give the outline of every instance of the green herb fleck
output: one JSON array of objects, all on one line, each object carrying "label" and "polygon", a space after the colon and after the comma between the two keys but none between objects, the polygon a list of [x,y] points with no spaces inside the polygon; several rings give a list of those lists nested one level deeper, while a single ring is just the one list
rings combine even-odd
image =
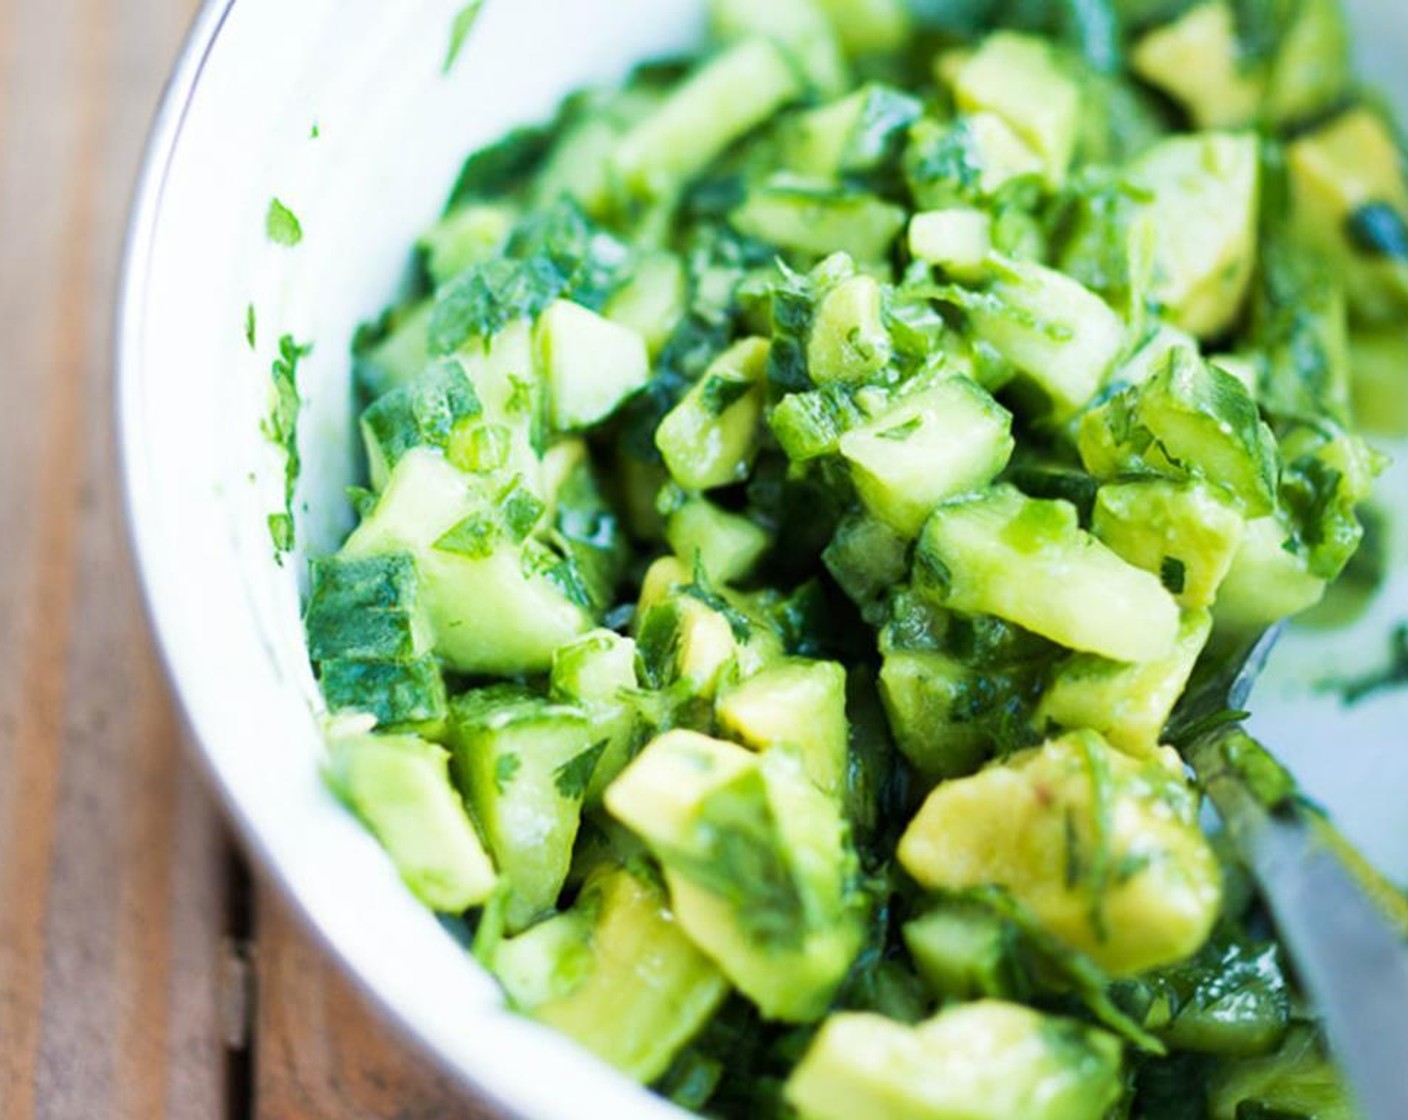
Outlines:
[{"label": "green herb fleck", "polygon": [[244,336],[251,351],[257,350],[257,324],[255,305],[251,303],[246,306],[244,326]]},{"label": "green herb fleck", "polygon": [[310,140],[316,140],[320,138],[321,134],[319,123],[314,122],[310,128],[309,137]]},{"label": "green herb fleck", "polygon": [[878,438],[898,442],[902,442],[907,440],[923,426],[923,418],[916,416],[907,421],[885,430],[877,433]]},{"label": "green herb fleck", "polygon": [[494,783],[499,793],[503,794],[521,767],[522,763],[521,758],[515,754],[502,754],[495,760],[494,771]]},{"label": "green herb fleck", "polygon": [[1166,589],[1175,596],[1183,593],[1186,585],[1186,566],[1183,561],[1173,557],[1164,557],[1161,566],[1161,579]]},{"label": "green herb fleck", "polygon": [[303,237],[302,225],[296,215],[283,203],[277,198],[271,198],[266,220],[266,233],[269,240],[284,247],[293,247],[299,244]]},{"label": "green herb fleck", "polygon": [[452,22],[448,46],[441,73],[448,74],[453,68],[467,41],[469,36],[485,5],[485,0],[471,0],[456,13]]},{"label": "green herb fleck", "polygon": [[293,502],[301,465],[297,435],[298,421],[301,403],[297,382],[297,372],[300,361],[312,351],[312,344],[299,344],[287,333],[279,340],[279,356],[272,365],[271,373],[274,389],[273,405],[262,426],[265,436],[285,451],[284,510],[269,516],[269,527],[277,552],[281,554],[291,550],[294,540]]},{"label": "green herb fleck", "polygon": [[584,795],[598,763],[608,744],[608,740],[602,740],[558,767],[554,773],[554,785],[560,797],[569,800],[580,800]]},{"label": "green herb fleck", "polygon": [[1408,686],[1408,623],[1400,623],[1392,632],[1389,639],[1389,654],[1387,662],[1384,666],[1356,678],[1330,680],[1321,686],[1322,690],[1339,692],[1343,705],[1350,706],[1386,690]]}]

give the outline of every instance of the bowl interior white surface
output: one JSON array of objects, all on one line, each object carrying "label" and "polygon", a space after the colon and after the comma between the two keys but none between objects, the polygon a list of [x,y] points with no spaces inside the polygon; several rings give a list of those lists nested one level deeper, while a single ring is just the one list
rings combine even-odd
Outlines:
[{"label": "bowl interior white surface", "polygon": [[[317,691],[303,649],[296,574],[305,568],[301,555],[276,564],[265,520],[282,503],[282,458],[260,433],[277,339],[286,332],[316,348],[299,372],[306,405],[300,434],[306,470],[299,490],[300,544],[317,553],[334,545],[348,522],[342,491],[353,472],[348,346],[353,330],[392,298],[414,238],[439,212],[463,155],[514,126],[543,119],[575,87],[618,81],[637,60],[692,46],[704,32],[703,0],[490,0],[453,71],[440,72],[457,0],[241,0],[219,1],[202,12],[160,120],[135,210],[120,325],[122,431],[135,541],[159,640],[197,739],[248,840],[359,981],[451,1067],[517,1113],[540,1117],[680,1115],[564,1041],[504,1011],[497,989],[450,934],[406,892],[377,846],[327,793],[317,773],[321,754]],[[1390,620],[1408,618],[1408,459],[1384,483],[1393,500],[1398,578],[1371,619],[1328,638],[1298,639],[1258,698],[1257,730],[1294,762],[1310,787],[1385,868],[1408,880],[1408,752],[1401,748],[1408,698],[1392,693],[1346,714],[1303,684],[1382,660]],[[1408,23],[1397,0],[1353,1],[1367,67],[1408,111]],[[264,216],[275,195],[299,215],[306,237],[296,249],[277,248],[263,237]],[[256,309],[257,347],[245,344],[245,309]]]}]

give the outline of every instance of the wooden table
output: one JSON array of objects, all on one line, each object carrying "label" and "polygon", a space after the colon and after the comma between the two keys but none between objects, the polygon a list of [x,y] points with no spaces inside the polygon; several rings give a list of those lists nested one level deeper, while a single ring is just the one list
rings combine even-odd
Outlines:
[{"label": "wooden table", "polygon": [[112,299],[125,213],[145,131],[161,85],[195,5],[191,0],[0,0],[0,1120],[40,1117],[62,1120],[398,1117],[487,1117],[417,1056],[384,1032],[270,892],[252,885],[191,762],[147,630],[127,548],[110,411]]}]

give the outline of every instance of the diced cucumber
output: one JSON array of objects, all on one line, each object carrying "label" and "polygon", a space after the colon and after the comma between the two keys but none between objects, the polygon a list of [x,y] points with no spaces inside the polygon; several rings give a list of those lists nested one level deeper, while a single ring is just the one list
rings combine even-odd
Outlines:
[{"label": "diced cucumber", "polygon": [[574,706],[553,704],[515,686],[503,685],[471,692],[453,702],[451,728],[457,772],[507,888],[506,925],[511,933],[522,929],[553,908],[567,875],[583,802],[595,766],[603,750],[591,741],[591,728],[583,712]]},{"label": "diced cucumber", "polygon": [[1170,323],[1203,339],[1217,337],[1235,323],[1241,313],[1257,264],[1257,228],[1260,200],[1260,146],[1255,134],[1209,133],[1166,139],[1139,158],[1130,170],[1131,181],[1152,196],[1147,205],[1154,242],[1152,297],[1161,304]]},{"label": "diced cucumber", "polygon": [[655,435],[656,444],[673,478],[686,490],[703,491],[737,483],[746,477],[757,451],[769,346],[766,339],[747,338],[734,345],[712,363],[696,385],[660,423]]},{"label": "diced cucumber", "polygon": [[[1175,350],[1185,351],[1196,357],[1200,352],[1198,341],[1185,332],[1161,323],[1118,368],[1112,379],[1112,383],[1128,386],[1138,386],[1149,380],[1167,364],[1171,352]],[[1254,378],[1252,384],[1245,384],[1249,394],[1255,395]]]},{"label": "diced cucumber", "polygon": [[1066,735],[972,775],[938,784],[910,823],[898,845],[898,861],[926,890],[955,891],[997,885],[1027,907],[1051,933],[1090,957],[1113,976],[1128,976],[1185,959],[1204,944],[1220,912],[1222,873],[1217,859],[1197,822],[1197,798],[1184,776],[1183,764],[1172,750],[1139,761],[1115,750],[1093,731]]},{"label": "diced cucumber", "polygon": [[1089,654],[1075,654],[1057,669],[1035,713],[1038,727],[1050,723],[1069,730],[1089,729],[1100,732],[1113,747],[1135,757],[1152,757],[1158,749],[1162,731],[1186,685],[1211,632],[1211,617],[1206,610],[1185,611],[1175,648],[1162,659],[1134,664],[1117,663]]},{"label": "diced cucumber", "polygon": [[409,729],[431,739],[441,739],[448,710],[445,686],[438,661],[430,654],[406,659],[371,660],[335,658],[321,662],[318,667],[319,685],[329,711],[334,714],[365,713],[374,717],[379,727]]},{"label": "diced cucumber", "polygon": [[1117,314],[1098,296],[1064,274],[1036,263],[992,254],[986,263],[991,282],[981,290],[956,292],[954,298],[966,313],[972,332],[1010,362],[1048,396],[1055,417],[1064,419],[1088,403],[1101,388],[1125,346],[1125,326]]},{"label": "diced cucumber", "polygon": [[957,279],[971,281],[981,279],[987,258],[992,249],[992,218],[984,211],[968,208],[953,208],[916,213],[910,220],[908,236],[909,251],[915,258],[936,266]]},{"label": "diced cucumber", "polygon": [[837,802],[812,785],[799,758],[783,747],[756,756],[745,748],[678,729],[655,739],[605,793],[607,809],[641,838],[662,863],[676,919],[689,936],[759,1008],[765,1018],[807,1023],[822,1016],[861,946],[864,922],[855,883],[858,867]]},{"label": "diced cucumber", "polygon": [[849,68],[832,25],[814,0],[774,0],[761,4],[748,0],[710,0],[709,8],[716,37],[725,42],[748,39],[757,36],[771,39],[792,58],[809,83],[823,94],[834,94],[845,88],[850,82]]},{"label": "diced cucumber", "polygon": [[463,459],[463,445],[484,410],[460,360],[452,357],[432,362],[419,374],[378,398],[362,414],[360,425],[368,460],[370,477],[374,490],[384,489],[391,470],[406,452],[415,447],[439,448],[453,459]]},{"label": "diced cucumber", "polygon": [[660,354],[678,327],[686,311],[688,294],[686,272],[679,258],[673,254],[661,252],[645,256],[637,262],[629,279],[613,295],[603,311],[607,318],[639,334],[645,341],[649,355],[653,359]]},{"label": "diced cucumber", "polygon": [[880,417],[841,436],[838,451],[850,467],[857,493],[868,510],[906,539],[916,537],[930,513],[943,500],[988,484],[1006,465],[1014,448],[1010,414],[985,391],[965,378],[952,377],[929,390],[904,399]]},{"label": "diced cucumber", "polygon": [[559,300],[550,305],[537,322],[536,337],[539,365],[544,375],[549,421],[557,432],[589,428],[607,418],[627,396],[644,386],[650,376],[650,359],[643,336],[571,301]]},{"label": "diced cucumber", "polygon": [[533,204],[539,206],[549,206],[565,197],[573,198],[587,214],[596,217],[611,213],[614,202],[614,182],[611,160],[625,128],[607,104],[586,111],[558,140],[549,154],[532,189]]},{"label": "diced cucumber", "polygon": [[1208,1087],[1208,1115],[1211,1120],[1313,1120],[1355,1120],[1362,1115],[1351,1091],[1313,1022],[1295,1022],[1275,1052],[1261,1057],[1225,1062],[1216,1068]]},{"label": "diced cucumber", "polygon": [[[518,474],[532,491],[539,494],[538,465],[546,435],[546,421],[542,381],[539,377],[531,324],[525,319],[508,325],[485,346],[472,340],[459,354],[483,408],[483,419],[487,424],[496,426],[500,442],[505,435],[507,443],[499,469],[510,475]],[[473,453],[480,444],[467,444],[455,464],[469,470]]]},{"label": "diced cucumber", "polygon": [[978,495],[957,498],[939,507],[924,529],[914,563],[927,591],[952,610],[998,616],[1068,647],[1122,661],[1148,661],[1167,655],[1176,641],[1179,622],[1178,605],[1156,577],[1129,564],[1079,527],[1076,509],[1067,502],[1029,499],[1005,484]]},{"label": "diced cucumber", "polygon": [[872,1012],[840,1012],[829,1018],[786,1084],[786,1097],[804,1120],[853,1120],[859,1116],[899,1120],[1103,1120],[1123,1093],[1120,1043],[1114,1036],[1071,1020],[1057,1019],[1018,1004],[983,1001],[948,1008],[914,1028]]},{"label": "diced cucumber", "polygon": [[771,40],[755,37],[736,43],[703,65],[653,112],[634,127],[620,140],[613,157],[614,170],[631,195],[653,197],[670,193],[708,165],[734,141],[761,124],[800,93],[800,81],[786,55]]},{"label": "diced cucumber", "polygon": [[729,512],[702,497],[684,497],[666,517],[665,536],[673,552],[692,570],[698,564],[712,581],[722,584],[734,583],[748,576],[773,543],[769,532],[745,516]]},{"label": "diced cucumber", "polygon": [[429,651],[433,639],[419,602],[417,575],[414,560],[409,554],[402,553],[367,558],[327,557],[310,563],[310,591],[304,619],[310,659],[318,662],[341,658],[366,661],[413,659]]},{"label": "diced cucumber", "polygon": [[1015,938],[1012,926],[990,910],[978,906],[947,902],[903,925],[903,937],[918,970],[936,996],[942,999],[970,1000],[980,998],[999,998],[1011,994],[1015,986],[1010,975]]},{"label": "diced cucumber", "polygon": [[1265,115],[1274,126],[1289,126],[1313,119],[1343,101],[1351,85],[1351,38],[1344,7],[1338,0],[1301,0],[1292,17],[1272,66],[1266,100]]},{"label": "diced cucumber", "polygon": [[830,17],[845,49],[853,57],[898,49],[906,42],[912,30],[912,22],[904,0],[817,0],[818,4]]},{"label": "diced cucumber", "polygon": [[471,203],[450,212],[421,236],[417,244],[426,257],[426,267],[435,286],[444,285],[469,267],[494,255],[507,238],[518,216],[516,207],[502,203]]},{"label": "diced cucumber", "polygon": [[873,194],[780,173],[750,189],[742,204],[731,213],[730,221],[740,232],[778,247],[818,259],[842,251],[860,263],[884,262],[905,223],[905,211]]},{"label": "diced cucumber", "polygon": [[590,879],[571,910],[500,944],[493,965],[515,1003],[538,1020],[567,1035],[628,1076],[645,1083],[655,1080],[712,1016],[729,992],[726,979],[680,930],[659,887],[626,869],[612,869]]},{"label": "diced cucumber", "polygon": [[1240,546],[1244,523],[1239,513],[1205,484],[1148,480],[1102,485],[1096,497],[1092,528],[1095,535],[1126,561],[1161,578],[1183,607],[1195,609],[1211,606]]},{"label": "diced cucumber", "polygon": [[1238,549],[1218,594],[1214,614],[1217,628],[1243,632],[1252,632],[1313,607],[1325,596],[1326,582],[1310,573],[1304,556],[1293,547],[1289,533],[1278,518],[1268,515],[1248,522]]},{"label": "diced cucumber", "polygon": [[427,300],[398,314],[393,328],[380,342],[356,358],[356,376],[360,388],[372,399],[414,378],[433,360],[429,348],[429,324],[435,303],[434,299]]},{"label": "diced cucumber", "polygon": [[1063,70],[1050,43],[1039,38],[1011,32],[999,32],[988,37],[952,76],[953,95],[959,111],[967,113],[990,112],[1003,119],[1041,158],[1047,182],[1056,187],[1062,183],[1074,157],[1080,120],[1081,94],[1077,82]]},{"label": "diced cucumber", "polygon": [[330,736],[326,776],[333,790],[371,830],[386,849],[405,883],[418,899],[434,910],[456,914],[486,901],[495,886],[495,872],[448,773],[448,754],[442,748],[412,735],[351,734]]},{"label": "diced cucumber", "polygon": [[848,384],[863,383],[872,379],[886,366],[892,355],[892,345],[884,319],[883,290],[873,277],[858,275],[842,282],[824,296],[817,308],[807,345],[807,368],[812,380],[819,384],[838,382]]},{"label": "diced cucumber", "polygon": [[888,85],[869,83],[841,99],[802,113],[788,123],[781,137],[780,161],[786,169],[804,177],[830,181],[851,177],[866,177],[880,169],[902,150],[908,127],[921,117],[924,107],[919,100]]},{"label": "diced cucumber", "polygon": [[848,761],[848,726],[846,716],[846,670],[836,662],[793,659],[769,666],[722,694],[716,705],[722,730],[747,745],[761,751],[784,744],[798,749],[811,782],[828,795],[839,796],[845,785]]},{"label": "diced cucumber", "polygon": [[843,520],[822,555],[822,560],[834,580],[870,621],[882,596],[905,578],[908,566],[908,543],[886,524],[875,518],[863,515],[851,515]]},{"label": "diced cucumber", "polygon": [[628,763],[636,746],[637,720],[635,711],[624,695],[639,686],[636,669],[636,644],[631,639],[607,630],[595,630],[572,643],[560,647],[554,652],[551,673],[552,694],[577,706],[587,715],[592,743],[606,743],[597,762],[587,789],[586,801],[590,806],[599,803],[603,791]]},{"label": "diced cucumber", "polygon": [[841,437],[852,428],[864,422],[865,416],[845,386],[833,384],[821,389],[787,394],[768,415],[768,424],[787,456],[795,463],[802,463],[836,453]]},{"label": "diced cucumber", "polygon": [[993,113],[982,112],[960,116],[950,123],[941,123],[931,118],[921,118],[911,129],[904,160],[905,177],[916,205],[924,210],[945,209],[991,199],[1006,185],[1020,179],[1042,175],[1043,161],[1001,117]]},{"label": "diced cucumber", "polygon": [[1258,121],[1268,80],[1265,68],[1248,66],[1238,36],[1235,12],[1228,0],[1202,0],[1171,21],[1142,36],[1130,57],[1134,72],[1184,106],[1196,129],[1247,128]]}]

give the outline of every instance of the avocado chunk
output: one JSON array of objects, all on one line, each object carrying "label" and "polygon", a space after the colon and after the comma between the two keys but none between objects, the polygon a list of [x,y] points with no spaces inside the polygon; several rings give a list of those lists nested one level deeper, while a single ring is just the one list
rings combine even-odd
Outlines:
[{"label": "avocado chunk", "polygon": [[746,516],[726,510],[706,498],[681,496],[666,517],[665,537],[675,555],[692,569],[698,564],[711,580],[730,585],[747,577],[772,545],[772,538],[768,531]]},{"label": "avocado chunk", "polygon": [[1102,1120],[1122,1092],[1120,1043],[1105,1032],[1009,1003],[984,1001],[949,1008],[914,1028],[871,1013],[838,1013],[828,1020],[787,1083],[786,1096],[804,1120],[853,1120],[857,1117],[882,1116],[890,1120]]},{"label": "avocado chunk", "polygon": [[628,1076],[643,1083],[654,1081],[715,1013],[730,989],[721,971],[684,935],[669,909],[663,888],[644,876],[616,866],[590,877],[571,909],[499,944],[492,966],[515,1006],[573,1039]]},{"label": "avocado chunk", "polygon": [[1172,750],[1138,760],[1114,750],[1100,735],[1089,731],[1067,734],[968,777],[942,783],[930,795],[904,833],[898,848],[900,863],[926,889],[952,891],[992,885],[1006,889],[1053,934],[1088,955],[1112,975],[1127,976],[1187,958],[1204,944],[1217,918],[1221,900],[1221,869],[1197,822],[1197,801]]},{"label": "avocado chunk", "polygon": [[687,491],[707,491],[744,480],[758,451],[769,343],[763,338],[750,338],[739,341],[718,357],[684,398],[663,419],[655,434],[655,443],[673,479]]},{"label": "avocado chunk", "polygon": [[1245,128],[1258,122],[1268,78],[1263,67],[1249,66],[1243,56],[1232,5],[1225,0],[1210,0],[1193,6],[1172,21],[1154,29],[1140,39],[1131,57],[1132,68],[1139,76],[1183,104],[1197,129]]},{"label": "avocado chunk", "polygon": [[859,867],[838,804],[812,784],[800,756],[780,746],[756,755],[742,747],[679,729],[655,739],[605,792],[606,809],[642,839],[663,867],[672,907],[681,927],[768,1019],[806,1023],[821,1018],[860,948],[864,932],[863,906],[856,882]]},{"label": "avocado chunk", "polygon": [[364,733],[337,733],[330,736],[325,771],[330,787],[381,842],[410,891],[432,910],[455,914],[486,901],[494,889],[497,876],[448,772],[449,755],[443,748],[413,735],[387,735]]}]

